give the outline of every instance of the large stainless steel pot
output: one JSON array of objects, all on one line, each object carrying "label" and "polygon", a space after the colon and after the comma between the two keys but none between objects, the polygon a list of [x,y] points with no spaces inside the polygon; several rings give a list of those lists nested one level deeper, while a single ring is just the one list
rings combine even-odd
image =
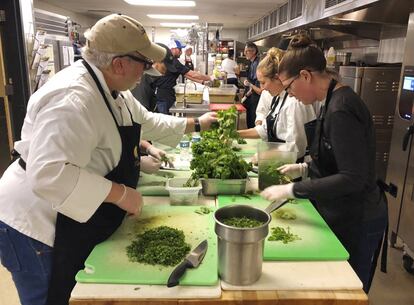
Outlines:
[{"label": "large stainless steel pot", "polygon": [[[268,226],[271,220],[270,214],[260,209],[245,205],[231,205],[219,209],[214,213],[215,221],[215,231],[218,237],[218,254],[219,276],[226,282],[233,285],[248,285],[257,281],[260,277],[262,272],[262,268],[264,241],[269,231]],[[225,225],[220,221],[232,217],[242,217],[245,216],[263,222],[263,225],[253,228],[238,228]]]}]

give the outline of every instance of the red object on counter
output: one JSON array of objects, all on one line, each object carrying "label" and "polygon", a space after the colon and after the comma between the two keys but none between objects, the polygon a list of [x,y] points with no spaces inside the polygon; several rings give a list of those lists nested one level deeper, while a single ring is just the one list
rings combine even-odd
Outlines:
[{"label": "red object on counter", "polygon": [[245,112],[246,110],[246,109],[243,105],[239,104],[218,104],[214,103],[209,105],[209,109],[212,111],[226,110],[233,106],[233,105],[236,106],[237,111],[240,112]]}]

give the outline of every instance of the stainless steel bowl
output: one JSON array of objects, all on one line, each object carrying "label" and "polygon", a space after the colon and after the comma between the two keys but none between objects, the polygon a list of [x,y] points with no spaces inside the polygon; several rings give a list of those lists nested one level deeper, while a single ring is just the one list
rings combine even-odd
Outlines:
[{"label": "stainless steel bowl", "polygon": [[[269,230],[268,226],[271,220],[271,216],[263,210],[253,207],[245,205],[231,205],[219,209],[214,213],[215,221],[215,231],[218,237],[218,256],[219,274],[222,280],[233,285],[248,285],[254,283],[260,278],[262,271],[264,240],[268,234]],[[225,225],[221,220],[233,217],[241,217],[244,216],[263,222],[263,225],[253,228],[238,228]]]}]

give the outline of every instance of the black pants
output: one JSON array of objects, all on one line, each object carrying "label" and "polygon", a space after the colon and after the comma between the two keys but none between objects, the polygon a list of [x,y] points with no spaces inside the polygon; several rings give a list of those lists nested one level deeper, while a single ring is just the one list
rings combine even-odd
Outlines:
[{"label": "black pants", "polygon": [[246,118],[247,128],[254,128],[255,126],[256,115],[256,111],[258,103],[260,97],[261,96],[254,93],[249,97],[247,99],[244,104],[244,105],[246,108]]}]

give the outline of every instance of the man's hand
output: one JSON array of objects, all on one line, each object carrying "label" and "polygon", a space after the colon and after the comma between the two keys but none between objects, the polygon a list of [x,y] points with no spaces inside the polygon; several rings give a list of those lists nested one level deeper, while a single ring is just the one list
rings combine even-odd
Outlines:
[{"label": "man's hand", "polygon": [[212,123],[217,121],[217,113],[215,112],[208,112],[199,117],[199,121],[201,128],[201,130],[205,130],[209,129]]},{"label": "man's hand", "polygon": [[295,198],[293,194],[293,187],[294,183],[290,183],[288,184],[271,186],[262,191],[260,195],[264,198],[270,201],[285,199]]},{"label": "man's hand", "polygon": [[307,177],[308,170],[308,166],[307,163],[299,163],[297,164],[287,164],[283,165],[278,168],[277,169],[283,174],[285,174],[291,178],[294,179],[301,177],[303,178]]},{"label": "man's hand", "polygon": [[159,160],[161,160],[163,156],[165,156],[167,155],[166,152],[151,145],[151,146],[148,147],[146,151],[148,155],[149,155]]},{"label": "man's hand", "polygon": [[151,156],[142,156],[140,159],[140,168],[143,172],[148,174],[152,174],[156,172],[160,169],[161,163],[161,161]]},{"label": "man's hand", "polygon": [[243,83],[245,87],[247,87],[251,86],[251,84],[246,78]]},{"label": "man's hand", "polygon": [[143,199],[141,193],[132,188],[128,187],[125,186],[125,193],[120,199],[120,200],[114,203],[116,205],[130,214],[137,216],[139,216],[141,213],[142,208],[143,204]]}]

